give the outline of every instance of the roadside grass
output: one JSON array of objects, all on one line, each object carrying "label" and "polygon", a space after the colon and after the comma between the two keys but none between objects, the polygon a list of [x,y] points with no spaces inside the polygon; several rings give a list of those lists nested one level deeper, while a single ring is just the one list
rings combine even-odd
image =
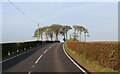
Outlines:
[{"label": "roadside grass", "polygon": [[[65,42],[64,45],[65,51],[78,63],[90,72],[118,72],[118,71],[110,69],[111,68],[106,68],[101,66],[97,64],[98,63],[94,61],[90,61],[89,58],[88,58],[84,55],[72,50],[67,47],[67,42]],[[93,54],[94,54],[94,53],[93,52]]]},{"label": "roadside grass", "polygon": [[13,52],[11,55],[7,56],[3,56],[1,57],[3,62],[5,60],[11,58],[23,53],[31,50],[38,47],[39,46],[35,46],[26,50],[17,52]]},{"label": "roadside grass", "polygon": [[30,50],[25,50],[27,51],[23,51],[15,52],[15,53],[8,56],[2,56],[2,61],[3,61],[10,58],[14,57],[22,53],[29,51]]}]

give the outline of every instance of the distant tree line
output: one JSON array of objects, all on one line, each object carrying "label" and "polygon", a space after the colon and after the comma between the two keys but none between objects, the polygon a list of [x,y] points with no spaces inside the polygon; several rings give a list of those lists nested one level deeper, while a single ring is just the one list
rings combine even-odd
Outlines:
[{"label": "distant tree line", "polygon": [[[48,42],[50,38],[51,41],[55,40],[53,41],[58,41],[59,40],[58,37],[59,35],[63,36],[63,41],[67,40],[68,38],[68,31],[73,29],[71,28],[74,27],[72,28],[74,29],[74,33],[72,36],[70,33],[70,38],[74,38],[80,41],[86,41],[86,37],[88,37],[89,36],[88,31],[84,26],[77,25],[73,25],[73,26],[72,27],[70,26],[67,25],[63,26],[59,24],[53,24],[50,26],[46,26],[37,28],[34,33],[34,36],[32,36],[38,39],[36,40],[40,40],[41,39],[42,41],[44,36],[45,38]],[[85,40],[82,40],[83,39]]]}]

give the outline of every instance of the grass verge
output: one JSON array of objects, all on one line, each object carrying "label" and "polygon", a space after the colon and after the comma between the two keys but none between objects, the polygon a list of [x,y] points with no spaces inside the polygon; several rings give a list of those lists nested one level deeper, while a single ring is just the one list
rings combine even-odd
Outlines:
[{"label": "grass verge", "polygon": [[2,56],[2,61],[3,61],[16,56],[25,52],[31,51],[31,50],[36,48],[40,46],[35,46],[33,47],[23,51],[15,52],[14,53],[14,54],[9,55],[11,56]]},{"label": "grass verge", "polygon": [[88,57],[87,59],[85,55],[83,55],[79,54],[79,53],[72,50],[68,48],[67,43],[66,41],[64,44],[65,51],[73,58],[74,58],[74,60],[86,69],[90,72],[118,72],[118,71],[110,69],[111,68],[106,68],[99,65],[94,61],[90,61]]}]

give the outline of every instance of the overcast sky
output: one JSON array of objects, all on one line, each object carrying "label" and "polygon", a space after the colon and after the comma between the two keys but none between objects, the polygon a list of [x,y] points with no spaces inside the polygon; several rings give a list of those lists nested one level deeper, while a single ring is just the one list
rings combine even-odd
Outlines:
[{"label": "overcast sky", "polygon": [[[50,25],[56,23],[63,25],[68,25],[72,26],[77,24],[80,25],[84,26],[89,30],[90,36],[88,39],[88,41],[117,41],[118,39],[118,7],[117,2],[13,2],[16,6],[20,8],[27,16],[28,18],[25,16],[11,4],[8,2],[3,2],[2,5],[2,27],[2,42],[12,42],[21,41],[34,40],[36,39],[32,37],[35,29],[36,30],[38,21],[41,27],[43,26]],[[69,31],[70,35],[72,32],[73,31]],[[61,40],[63,39],[59,37]]]}]

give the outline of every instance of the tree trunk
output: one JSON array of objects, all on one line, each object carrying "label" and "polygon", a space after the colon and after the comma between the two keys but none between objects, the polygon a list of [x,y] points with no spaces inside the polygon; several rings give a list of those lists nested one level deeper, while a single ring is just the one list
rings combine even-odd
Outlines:
[{"label": "tree trunk", "polygon": [[52,38],[51,36],[51,40],[52,42]]},{"label": "tree trunk", "polygon": [[67,30],[65,34],[66,34],[66,39],[68,39],[67,34]]},{"label": "tree trunk", "polygon": [[80,42],[81,40],[81,31],[80,33]]},{"label": "tree trunk", "polygon": [[67,31],[66,34],[66,39],[68,39],[67,35]]},{"label": "tree trunk", "polygon": [[76,40],[76,30],[75,28],[74,35],[75,35],[74,37]]},{"label": "tree trunk", "polygon": [[84,33],[84,42],[86,42],[86,33]]},{"label": "tree trunk", "polygon": [[50,34],[51,42],[53,39],[53,33]]},{"label": "tree trunk", "polygon": [[65,41],[66,40],[65,35],[64,33],[64,36],[63,41]]},{"label": "tree trunk", "polygon": [[43,39],[43,34],[40,34],[40,37],[42,41]]},{"label": "tree trunk", "polygon": [[43,36],[41,34],[41,40],[43,40]]},{"label": "tree trunk", "polygon": [[39,32],[37,35],[37,39],[39,42],[40,37]]},{"label": "tree trunk", "polygon": [[48,35],[46,35],[46,40],[48,40]]},{"label": "tree trunk", "polygon": [[55,39],[57,42],[58,38],[58,30],[55,35]]}]

